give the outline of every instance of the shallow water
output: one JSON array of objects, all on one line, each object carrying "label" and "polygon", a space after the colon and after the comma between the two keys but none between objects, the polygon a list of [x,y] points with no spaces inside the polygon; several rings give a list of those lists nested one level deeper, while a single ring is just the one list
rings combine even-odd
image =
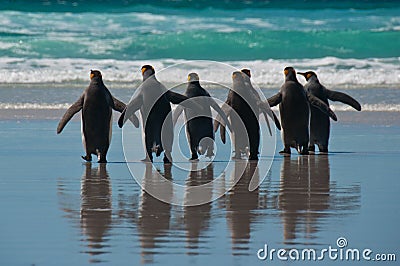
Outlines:
[{"label": "shallow water", "polygon": [[[195,207],[179,207],[160,202],[141,190],[130,174],[124,160],[121,144],[121,130],[114,128],[114,136],[107,164],[86,164],[81,162],[80,124],[72,121],[61,135],[55,135],[56,121],[0,121],[0,165],[1,169],[0,204],[2,215],[0,222],[0,264],[5,265],[85,265],[89,264],[110,265],[127,265],[148,264],[171,265],[205,264],[260,265],[273,262],[257,260],[257,251],[266,244],[271,248],[312,248],[320,250],[329,246],[336,247],[338,237],[346,237],[349,248],[370,249],[377,253],[398,253],[399,239],[397,231],[399,220],[398,208],[400,184],[398,178],[399,167],[400,127],[373,127],[355,124],[333,124],[330,155],[284,157],[276,155],[271,168],[260,188],[250,193],[247,188],[250,176],[262,177],[253,165],[247,165],[245,173],[237,185],[223,197],[210,203]],[[143,169],[144,185],[151,184],[167,196],[173,197],[175,193],[161,184],[152,183],[152,176],[158,171],[170,179],[194,185],[210,181],[220,172],[222,162],[215,162],[201,171],[188,173],[156,163],[154,169],[138,162],[134,164]],[[325,259],[324,264],[338,265],[342,262]],[[233,177],[229,173],[223,180],[228,184]],[[225,185],[220,181],[211,194]],[[287,264],[274,257],[274,264]],[[262,157],[259,166],[268,160]],[[277,150],[283,145],[278,140]],[[235,166],[245,163],[238,160]]]}]

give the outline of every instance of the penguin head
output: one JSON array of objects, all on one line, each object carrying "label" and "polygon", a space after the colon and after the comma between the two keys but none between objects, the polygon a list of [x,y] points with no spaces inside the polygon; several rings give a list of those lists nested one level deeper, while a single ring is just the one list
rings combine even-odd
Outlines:
[{"label": "penguin head", "polygon": [[286,82],[287,81],[297,81],[296,74],[296,72],[294,68],[292,67],[285,67],[284,72]]},{"label": "penguin head", "polygon": [[296,73],[299,74],[305,77],[307,82],[308,81],[311,79],[313,80],[318,78],[317,77],[317,76],[315,72],[311,71],[306,71],[308,72],[300,72]]},{"label": "penguin head", "polygon": [[240,71],[244,73],[250,78],[251,78],[251,73],[250,69],[247,69],[245,68]]},{"label": "penguin head", "polygon": [[248,76],[242,72],[240,71],[234,71],[232,74],[232,78],[234,86],[236,83],[237,85],[245,83],[244,82],[244,78]]},{"label": "penguin head", "polygon": [[242,72],[238,71],[234,71],[232,74],[232,79],[234,80],[238,80],[242,79],[243,75],[242,77]]},{"label": "penguin head", "polygon": [[155,71],[153,66],[149,65],[143,65],[141,69],[142,74],[143,78],[143,81],[147,79],[149,77],[155,74]]},{"label": "penguin head", "polygon": [[91,81],[93,79],[102,79],[102,75],[100,71],[98,70],[90,70],[90,77]]},{"label": "penguin head", "polygon": [[192,83],[193,82],[199,82],[199,77],[197,73],[192,73],[188,74],[188,82]]}]

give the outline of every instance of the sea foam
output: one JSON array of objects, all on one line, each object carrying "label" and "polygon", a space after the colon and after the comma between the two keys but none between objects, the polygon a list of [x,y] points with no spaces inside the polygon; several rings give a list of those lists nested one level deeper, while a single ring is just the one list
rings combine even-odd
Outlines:
[{"label": "sea foam", "polygon": [[[140,69],[143,64],[150,64],[154,66],[161,81],[169,83],[178,83],[185,82],[188,72],[199,72],[202,79],[227,85],[231,84],[231,72],[227,72],[226,68],[218,69],[213,61],[194,61],[179,59],[135,60],[131,61],[110,59],[74,59],[70,58],[58,59],[27,59],[7,57],[0,60],[0,84],[33,84],[38,83],[42,84],[51,83],[59,84],[87,83],[90,69],[98,69],[102,71],[104,79],[109,82],[124,83],[130,83],[135,80],[140,80]],[[329,87],[342,88],[363,88],[367,87],[376,88],[385,87],[396,88],[400,87],[400,58],[341,59],[334,57],[327,57],[318,59],[264,60],[240,61],[227,61],[222,63],[230,65],[237,69],[248,68],[252,70],[253,80],[259,87],[268,88],[275,88],[280,87],[283,81],[283,69],[287,66],[292,66],[298,71],[304,71],[311,70],[316,72],[321,82]],[[169,67],[174,67],[175,71],[168,71],[168,75],[162,75],[162,70]],[[304,77],[298,76],[299,81],[305,83]]]}]

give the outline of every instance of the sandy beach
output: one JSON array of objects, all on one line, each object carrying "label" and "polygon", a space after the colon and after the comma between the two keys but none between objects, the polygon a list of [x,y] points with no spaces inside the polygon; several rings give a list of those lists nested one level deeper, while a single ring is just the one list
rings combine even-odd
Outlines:
[{"label": "sandy beach", "polygon": [[[396,233],[398,221],[397,206],[399,199],[398,165],[400,138],[400,128],[397,121],[388,127],[385,119],[374,120],[382,114],[363,114],[354,121],[354,114],[344,112],[337,115],[344,121],[332,124],[331,152],[327,155],[317,155],[284,157],[276,153],[271,169],[259,189],[248,192],[248,178],[254,174],[254,165],[248,165],[239,183],[223,197],[213,202],[195,207],[178,207],[160,202],[144,192],[132,177],[124,161],[121,131],[114,124],[114,135],[107,164],[84,164],[80,157],[82,152],[79,121],[73,121],[61,136],[55,135],[56,119],[4,119],[0,120],[1,150],[1,206],[3,215],[0,224],[2,235],[0,252],[1,264],[8,265],[59,265],[112,264],[125,265],[153,263],[165,265],[195,265],[223,263],[261,265],[267,262],[258,260],[256,252],[266,244],[273,248],[305,247],[319,249],[336,243],[337,238],[345,237],[352,248],[369,248],[376,252],[397,253],[398,239],[391,237]],[[155,169],[139,162],[134,166],[143,169],[143,179],[150,183],[156,168],[165,176],[173,180],[199,184],[213,179],[220,171],[222,162],[214,162],[205,169],[189,176],[174,166],[166,169],[162,163],[155,163]],[[168,196],[173,197],[174,191],[152,184]],[[337,265],[335,261],[325,260],[325,265]],[[374,127],[364,122],[372,118]],[[225,176],[224,182],[229,182],[231,177]],[[277,150],[283,144],[278,139]],[[286,263],[274,261],[278,265]],[[260,164],[266,160],[261,157]],[[217,185],[213,191],[220,189]]]}]

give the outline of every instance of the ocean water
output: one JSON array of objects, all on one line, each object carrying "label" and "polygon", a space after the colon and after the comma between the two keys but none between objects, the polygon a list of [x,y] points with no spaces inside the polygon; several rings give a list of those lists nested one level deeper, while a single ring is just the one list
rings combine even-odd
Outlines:
[{"label": "ocean water", "polygon": [[[76,1],[1,1],[0,6],[0,84],[46,84],[50,87],[59,84],[69,85],[87,83],[89,69],[96,68],[101,69],[106,80],[115,83],[129,83],[138,78],[139,67],[145,63],[151,63],[158,69],[192,60],[212,60],[225,62],[238,68],[247,67],[252,69],[255,82],[263,87],[278,88],[283,80],[282,69],[289,64],[299,70],[315,70],[324,83],[332,87],[359,88],[398,88],[400,83],[400,5],[398,1],[326,1],[307,1],[293,3],[289,1],[195,1],[150,1],[145,4],[140,1],[102,1],[98,2]],[[222,73],[215,69],[211,69],[206,79],[216,81],[229,81],[230,73]],[[185,76],[191,69],[181,69]],[[182,78],[174,75],[174,81]]]}]

